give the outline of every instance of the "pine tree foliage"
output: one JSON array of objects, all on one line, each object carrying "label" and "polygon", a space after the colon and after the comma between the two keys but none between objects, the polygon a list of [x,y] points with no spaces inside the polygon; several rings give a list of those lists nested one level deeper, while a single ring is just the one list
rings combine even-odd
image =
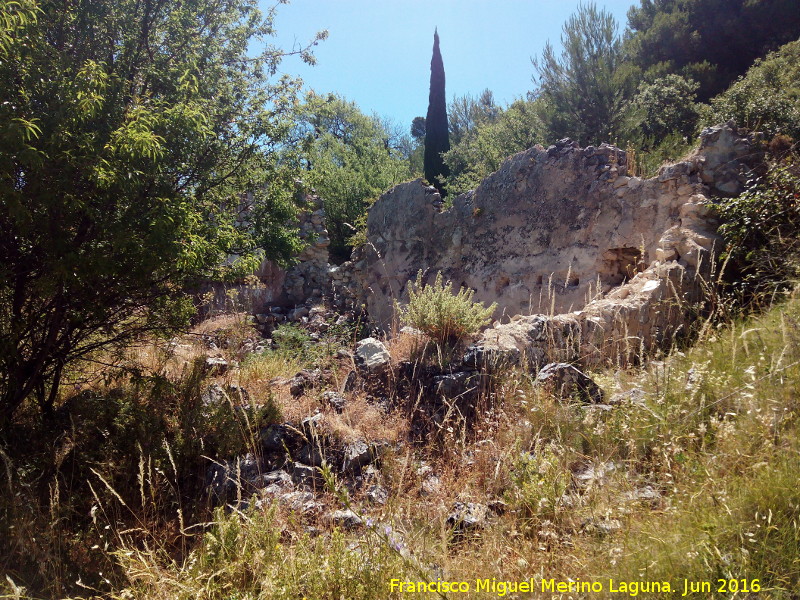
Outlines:
[{"label": "pine tree foliage", "polygon": [[622,130],[627,91],[627,79],[621,40],[617,32],[617,24],[613,16],[605,10],[600,10],[592,3],[581,5],[564,25],[561,38],[563,50],[559,56],[548,41],[540,59],[532,60],[539,79],[539,97],[542,101],[542,117],[551,140],[569,137],[584,145],[615,141]]},{"label": "pine tree foliage", "polygon": [[628,11],[629,32],[626,37],[626,52],[632,62],[641,70],[649,82],[669,73],[675,73],[699,82],[698,99],[704,102],[721,92],[748,69],[755,59],[761,57],[800,36],[800,7],[797,0],[641,0]]}]

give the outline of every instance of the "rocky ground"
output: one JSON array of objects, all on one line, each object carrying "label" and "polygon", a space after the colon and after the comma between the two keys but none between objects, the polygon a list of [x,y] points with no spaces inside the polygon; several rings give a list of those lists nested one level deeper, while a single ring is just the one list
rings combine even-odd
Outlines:
[{"label": "rocky ground", "polygon": [[[202,338],[209,355],[203,359],[207,373],[220,382],[210,384],[202,394],[206,405],[234,402],[245,411],[254,400],[246,388],[226,382],[236,379],[239,363],[219,356],[221,347],[246,363],[247,357],[279,349],[287,324],[313,355],[315,347],[329,355],[291,375],[269,379],[267,388],[286,404],[304,407],[304,411],[288,410],[295,418],[261,426],[251,453],[211,461],[205,475],[205,492],[212,502],[233,510],[246,511],[254,501],[257,508],[275,502],[305,519],[307,531],[319,533],[319,522],[357,529],[378,518],[392,491],[385,472],[388,461],[411,460],[414,465],[414,493],[423,499],[442,495],[441,461],[431,460],[442,446],[483,435],[486,447],[491,444],[490,426],[499,427],[505,415],[494,414],[501,371],[514,365],[519,352],[494,353],[490,359],[480,346],[466,344],[448,357],[438,356],[423,334],[405,326],[391,342],[372,337],[359,338],[359,319],[351,312],[342,314],[317,305],[285,309],[274,307],[268,313],[256,315],[245,327],[251,334],[233,341],[225,330],[206,332]],[[592,411],[612,411],[616,405],[637,400],[636,393],[610,396],[590,377],[571,364],[554,362],[540,365],[532,372],[534,388],[566,403],[577,403]],[[489,494],[474,502],[452,501],[438,508],[446,512],[446,522],[456,536],[477,528],[507,509],[502,494]],[[577,489],[601,478],[607,470],[617,468],[612,464],[576,466],[574,476]],[[660,496],[650,485],[630,492],[632,499],[658,500]],[[392,421],[389,434],[377,438],[369,420]],[[332,348],[330,334],[336,327],[351,334],[347,339],[339,337]],[[331,502],[337,488],[347,489],[348,502]],[[465,469],[476,461],[472,451],[461,456]],[[478,423],[484,430],[474,431]]]}]

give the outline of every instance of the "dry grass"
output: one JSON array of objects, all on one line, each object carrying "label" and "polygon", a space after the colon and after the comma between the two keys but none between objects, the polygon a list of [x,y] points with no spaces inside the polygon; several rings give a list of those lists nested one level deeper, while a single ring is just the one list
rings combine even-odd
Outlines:
[{"label": "dry grass", "polygon": [[[468,436],[458,429],[419,445],[408,443],[412,425],[406,406],[387,413],[359,391],[347,392],[346,410],[339,415],[320,401],[324,390],[338,387],[353,365],[346,360],[327,362],[333,383],[292,398],[285,386],[269,384],[268,375],[291,376],[299,364],[268,354],[231,375],[231,381],[275,397],[286,419],[294,422],[322,409],[329,438],[338,444],[360,439],[390,441],[381,463],[380,480],[390,494],[386,506],[369,504],[364,488],[351,490],[347,501],[331,478],[328,492],[318,496],[328,510],[349,506],[381,527],[339,531],[320,513],[302,516],[277,505],[212,516],[204,534],[185,539],[185,554],[172,561],[160,548],[169,527],[152,528],[154,522],[176,522],[174,505],[166,521],[149,507],[146,536],[134,529],[122,536],[117,524],[125,510],[110,492],[102,495],[98,527],[110,526],[109,548],[121,549],[113,596],[131,598],[401,598],[388,592],[390,578],[474,581],[478,578],[517,581],[538,578],[675,582],[676,590],[683,578],[714,581],[718,578],[761,579],[763,598],[792,598],[800,591],[800,499],[795,480],[800,467],[800,403],[800,301],[794,300],[754,320],[708,329],[699,345],[641,367],[595,373],[608,395],[623,395],[616,407],[606,410],[556,400],[535,387],[529,374],[519,370],[503,373],[491,387]],[[455,537],[445,521],[455,501],[487,503],[502,499],[507,508],[470,536]],[[121,489],[121,495],[137,514],[153,501],[167,507],[172,469],[167,462],[146,477],[144,500],[135,505]],[[413,343],[404,336],[389,342],[394,362],[413,356]],[[111,557],[100,545],[96,564]]]},{"label": "dry grass", "polygon": [[404,332],[398,332],[395,336],[386,341],[387,348],[390,354],[393,364],[396,365],[403,361],[410,360],[415,356],[422,352],[425,347],[431,343],[424,334],[419,334]]},{"label": "dry grass", "polygon": [[327,420],[331,432],[335,438],[347,442],[351,442],[360,439],[383,441],[393,444],[406,437],[408,424],[397,411],[387,413],[384,409],[368,401],[363,394],[358,393],[349,395],[343,411],[340,415],[330,409],[326,413]]}]

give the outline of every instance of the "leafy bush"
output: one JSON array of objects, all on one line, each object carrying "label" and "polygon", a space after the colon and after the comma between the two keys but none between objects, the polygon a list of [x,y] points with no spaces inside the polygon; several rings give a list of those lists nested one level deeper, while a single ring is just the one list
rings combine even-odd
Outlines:
[{"label": "leafy bush", "polygon": [[[343,260],[349,258],[351,247],[348,238],[352,234],[355,223],[381,193],[409,176],[409,164],[402,147],[406,140],[392,131],[390,125],[373,116],[364,115],[356,104],[333,94],[324,96],[309,94],[305,103],[297,108],[295,134],[301,141],[306,153],[303,157],[308,169],[303,179],[323,198],[331,243],[329,249],[334,256]],[[296,149],[287,149],[291,155]]]},{"label": "leafy bush", "polygon": [[563,497],[568,488],[571,474],[562,464],[562,460],[555,445],[543,444],[537,446],[535,452],[518,452],[512,473],[513,485],[508,497],[517,507],[523,519],[534,519],[556,521],[559,513],[563,512]]},{"label": "leafy bush", "polygon": [[781,163],[773,164],[763,178],[755,182],[740,197],[723,201],[719,207],[723,225],[719,228],[728,245],[726,256],[733,264],[734,291],[739,298],[748,301],[753,298],[787,288],[794,283],[798,275],[798,256],[800,249],[797,232],[800,228],[800,171],[788,160]]},{"label": "leafy bush", "polygon": [[541,102],[518,100],[503,110],[495,109],[492,118],[486,116],[476,119],[469,129],[465,129],[460,138],[452,141],[451,150],[443,156],[450,170],[450,175],[447,179],[448,194],[452,197],[474,188],[487,176],[498,169],[507,157],[543,141],[543,126],[539,115]]},{"label": "leafy bush", "polygon": [[443,282],[442,273],[438,273],[433,284],[427,286],[423,282],[421,269],[415,282],[411,283],[409,290],[409,305],[403,309],[398,306],[402,322],[418,329],[435,341],[439,346],[454,346],[462,339],[478,332],[479,329],[490,322],[491,317],[497,306],[496,302],[486,309],[481,302],[472,302],[474,290],[461,287],[457,294],[452,294],[452,281]]},{"label": "leafy bush", "polygon": [[712,100],[703,120],[709,125],[734,119],[737,125],[753,130],[763,131],[769,135],[786,134],[796,139],[800,138],[800,40],[785,45],[776,52],[770,54],[763,60],[757,61],[748,71],[746,75],[738,80],[727,90]]},{"label": "leafy bush", "polygon": [[675,74],[670,74],[652,83],[641,83],[637,94],[633,99],[631,107],[634,112],[637,128],[645,140],[643,146],[649,148],[657,145],[658,141],[676,132],[688,138],[694,133],[698,116],[697,106],[695,102],[698,83]]}]

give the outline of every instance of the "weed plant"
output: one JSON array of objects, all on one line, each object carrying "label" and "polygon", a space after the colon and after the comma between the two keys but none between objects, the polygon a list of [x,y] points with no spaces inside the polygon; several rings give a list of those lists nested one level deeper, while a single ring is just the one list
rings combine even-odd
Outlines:
[{"label": "weed plant", "polygon": [[497,307],[496,302],[485,308],[482,303],[473,302],[474,290],[462,287],[455,295],[452,290],[452,282],[444,280],[440,271],[432,284],[424,285],[422,271],[420,271],[415,282],[410,283],[409,291],[409,302],[405,308],[397,307],[402,322],[419,330],[441,347],[452,347],[465,338],[478,332],[480,328],[488,324]]}]

